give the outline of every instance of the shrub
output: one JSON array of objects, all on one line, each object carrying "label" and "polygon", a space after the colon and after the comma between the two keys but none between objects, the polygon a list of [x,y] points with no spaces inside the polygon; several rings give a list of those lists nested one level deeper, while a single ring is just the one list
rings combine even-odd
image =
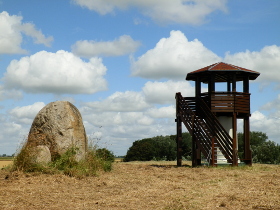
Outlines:
[{"label": "shrub", "polygon": [[[112,164],[114,155],[106,149],[97,149],[96,151],[96,146],[89,148],[84,159],[80,161],[76,160],[75,156],[79,149],[76,147],[70,147],[65,153],[61,155],[56,157],[53,161],[47,164],[39,163],[36,162],[36,157],[33,149],[24,145],[20,151],[15,157],[13,166],[11,169],[12,171],[35,172],[50,174],[62,174],[75,177],[80,178],[87,176],[95,176],[99,170],[108,171],[112,170]],[[103,153],[106,156],[102,156]]]},{"label": "shrub", "polygon": [[96,152],[97,157],[104,160],[105,161],[114,162],[115,160],[115,158],[112,152],[105,148],[101,148],[103,149],[97,149]]},{"label": "shrub", "polygon": [[[177,148],[176,143],[176,135],[172,135],[170,136],[158,136],[150,138],[135,141],[132,146],[128,149],[127,153],[123,160],[124,161],[126,162],[131,161],[140,161],[161,160],[165,160],[169,161],[177,159],[176,158],[176,152]],[[182,144],[183,152],[183,156],[186,157],[191,156],[191,137],[189,133],[183,133],[183,140]]]}]

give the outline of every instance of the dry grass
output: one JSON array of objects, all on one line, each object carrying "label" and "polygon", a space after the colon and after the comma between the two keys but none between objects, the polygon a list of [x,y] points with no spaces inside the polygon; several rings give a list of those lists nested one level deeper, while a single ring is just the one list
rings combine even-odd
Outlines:
[{"label": "dry grass", "polygon": [[0,160],[0,169],[1,169],[12,164],[14,162],[10,160]]},{"label": "dry grass", "polygon": [[111,172],[103,173],[96,177],[91,177],[79,179],[62,175],[25,174],[18,172],[11,174],[4,170],[0,170],[0,209],[119,209],[157,209],[170,210],[193,209],[280,209],[280,166],[254,164],[253,167],[223,168],[191,168],[187,165],[179,168],[175,167],[176,162],[132,162],[128,163],[116,162],[114,168]]}]

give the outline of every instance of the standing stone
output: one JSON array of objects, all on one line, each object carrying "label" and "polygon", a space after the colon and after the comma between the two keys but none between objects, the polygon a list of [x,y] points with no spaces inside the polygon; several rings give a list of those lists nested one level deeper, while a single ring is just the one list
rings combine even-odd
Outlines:
[{"label": "standing stone", "polygon": [[27,142],[27,146],[35,149],[36,153],[36,162],[48,162],[52,160],[66,152],[69,148],[73,147],[78,148],[76,156],[76,160],[78,161],[84,158],[86,153],[87,145],[87,139],[81,115],[78,109],[74,105],[67,101],[56,101],[48,104],[38,113],[33,122],[29,133]]}]

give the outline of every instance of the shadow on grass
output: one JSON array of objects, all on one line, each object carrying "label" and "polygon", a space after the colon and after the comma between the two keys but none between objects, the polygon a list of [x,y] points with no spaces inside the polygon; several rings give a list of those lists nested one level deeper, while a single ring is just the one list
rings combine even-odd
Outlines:
[{"label": "shadow on grass", "polygon": [[185,164],[181,166],[173,165],[174,164],[170,165],[172,164],[168,165],[157,164],[153,164],[149,166],[160,168],[192,168],[192,166],[187,164]]}]

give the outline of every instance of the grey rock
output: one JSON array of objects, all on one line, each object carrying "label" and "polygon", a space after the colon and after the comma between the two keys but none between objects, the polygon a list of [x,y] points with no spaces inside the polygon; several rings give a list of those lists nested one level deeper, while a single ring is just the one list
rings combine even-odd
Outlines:
[{"label": "grey rock", "polygon": [[66,152],[69,148],[74,147],[78,148],[77,153],[75,158],[78,161],[84,158],[86,153],[87,147],[87,138],[82,119],[81,115],[79,111],[74,105],[67,101],[56,101],[48,104],[37,114],[33,122],[28,136],[27,143],[27,147],[35,148],[36,153],[36,160],[40,162],[47,162],[54,159],[59,156]]}]

